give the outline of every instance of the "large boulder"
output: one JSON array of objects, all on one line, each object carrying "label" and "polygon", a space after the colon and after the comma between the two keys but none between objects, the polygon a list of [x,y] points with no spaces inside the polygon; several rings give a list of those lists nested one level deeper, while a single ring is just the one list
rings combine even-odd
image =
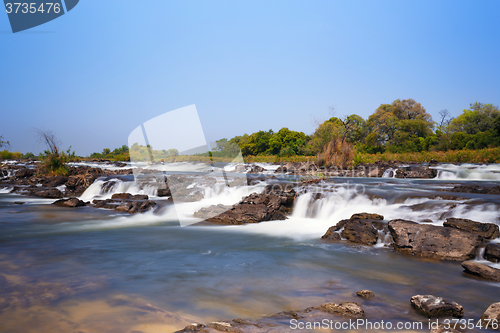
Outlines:
[{"label": "large boulder", "polygon": [[413,221],[401,220],[393,220],[389,222],[388,227],[394,239],[394,247],[397,251],[408,254],[439,259],[462,261],[474,258],[477,249],[482,243],[482,239],[479,235],[464,231],[452,228],[447,228],[424,224],[419,224]]},{"label": "large boulder", "polygon": [[480,276],[488,280],[500,282],[500,270],[478,262],[472,261],[466,261],[462,263],[462,265],[466,272],[471,274]]},{"label": "large boulder", "polygon": [[73,207],[71,208],[77,207],[81,207],[86,205],[86,203],[84,201],[80,200],[77,198],[70,198],[68,199],[61,199],[54,202],[52,203],[55,205],[65,207]]},{"label": "large boulder", "polygon": [[24,168],[19,170],[15,173],[15,177],[18,179],[28,178],[34,175],[34,171],[32,169],[26,168]]},{"label": "large boulder", "polygon": [[499,229],[498,225],[491,223],[482,223],[474,221],[468,219],[456,218],[447,218],[446,222],[443,223],[443,226],[453,228],[464,231],[475,233],[486,239],[493,239],[499,237]]},{"label": "large boulder", "polygon": [[153,201],[149,200],[131,200],[111,199],[101,200],[95,199],[93,201],[94,207],[98,208],[113,209],[122,212],[130,213],[134,213],[145,212],[156,208],[157,204]]},{"label": "large boulder", "polygon": [[485,259],[486,259],[493,262],[500,262],[500,244],[496,243],[495,244],[491,243],[493,244],[488,244],[485,249],[484,255]]},{"label": "large boulder", "polygon": [[321,238],[325,240],[336,241],[340,240],[341,237],[353,243],[368,245],[372,245],[376,244],[379,236],[379,231],[388,232],[387,223],[383,222],[383,216],[376,214],[362,213],[352,215],[350,219],[343,220],[338,222],[337,225],[330,227],[326,233]]},{"label": "large boulder", "polygon": [[[480,319],[483,321],[488,320],[490,320],[490,328],[491,326],[491,322],[495,320],[496,320],[499,328],[500,328],[500,322],[499,324],[500,318],[500,302],[496,303],[494,303],[490,305],[486,311],[483,314]],[[484,321],[483,326],[487,323],[485,322]]]},{"label": "large boulder", "polygon": [[424,315],[429,318],[434,317],[447,317],[451,316],[456,317],[463,317],[464,313],[464,307],[458,304],[458,303],[446,300],[441,297],[437,297],[432,295],[416,295],[411,297],[410,302],[412,306]]}]

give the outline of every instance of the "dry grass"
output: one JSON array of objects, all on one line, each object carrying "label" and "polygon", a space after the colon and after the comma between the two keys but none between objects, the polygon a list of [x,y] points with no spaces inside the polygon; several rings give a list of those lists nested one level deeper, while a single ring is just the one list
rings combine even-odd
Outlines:
[{"label": "dry grass", "polygon": [[352,144],[342,140],[338,136],[326,144],[321,153],[318,154],[318,164],[321,166],[328,166],[326,167],[335,166],[345,168],[352,165],[354,154],[354,147]]}]

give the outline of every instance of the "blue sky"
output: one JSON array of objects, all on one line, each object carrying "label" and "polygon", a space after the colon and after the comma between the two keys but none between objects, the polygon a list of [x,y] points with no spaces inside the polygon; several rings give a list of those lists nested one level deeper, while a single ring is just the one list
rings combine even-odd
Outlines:
[{"label": "blue sky", "polygon": [[366,118],[381,104],[411,97],[419,102],[436,118],[440,110],[447,109],[456,116],[473,101],[500,105],[500,1],[334,1],[260,0],[239,1],[95,0],[81,2],[69,13],[53,21],[25,32],[12,34],[6,13],[0,15],[0,135],[11,142],[10,150],[39,152],[43,147],[37,143],[32,128],[50,129],[61,139],[63,149],[71,145],[80,156],[126,144],[129,133],[142,123],[165,112],[196,103],[207,141],[268,129],[279,130],[282,126],[312,134],[317,122],[329,118],[333,107],[336,116],[358,114]]}]

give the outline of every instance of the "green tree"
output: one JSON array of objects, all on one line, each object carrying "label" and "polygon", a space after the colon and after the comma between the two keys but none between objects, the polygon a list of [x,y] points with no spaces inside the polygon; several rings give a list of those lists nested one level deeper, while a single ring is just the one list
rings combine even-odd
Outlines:
[{"label": "green tree", "polygon": [[478,133],[487,131],[494,128],[496,119],[500,116],[500,109],[492,104],[484,104],[476,102],[471,104],[469,109],[465,109],[462,114],[453,120],[450,125],[453,132],[462,132],[473,135]]}]

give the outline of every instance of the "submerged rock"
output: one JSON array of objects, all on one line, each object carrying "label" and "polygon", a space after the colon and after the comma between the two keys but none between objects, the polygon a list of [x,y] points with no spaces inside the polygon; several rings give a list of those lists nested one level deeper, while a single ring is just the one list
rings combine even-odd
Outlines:
[{"label": "submerged rock", "polygon": [[440,227],[432,225],[420,224],[412,221],[402,220],[393,220],[389,222],[388,227],[394,239],[394,248],[398,251],[403,253],[439,259],[461,261],[474,258],[477,249],[482,243],[482,239],[479,235],[457,229]]},{"label": "submerged rock", "polygon": [[493,239],[499,237],[499,226],[495,224],[491,223],[482,223],[474,221],[468,219],[456,218],[447,218],[446,222],[442,223],[444,227],[448,227],[477,234],[486,239]]},{"label": "submerged rock", "polygon": [[331,314],[344,316],[356,318],[360,318],[364,316],[364,311],[359,303],[351,302],[346,302],[341,304],[329,303],[323,304],[323,305],[306,309],[305,312],[309,312],[315,310],[331,313]]},{"label": "submerged rock", "polygon": [[61,199],[54,202],[52,203],[55,205],[65,207],[79,207],[86,206],[86,204],[84,201],[80,200],[77,198],[71,198],[67,199]]},{"label": "submerged rock", "polygon": [[357,296],[365,299],[369,299],[375,297],[375,293],[369,290],[359,290],[361,291],[357,291],[356,294]]},{"label": "submerged rock", "polygon": [[480,276],[488,280],[500,282],[500,270],[478,262],[472,261],[466,261],[462,263],[462,265],[466,272],[471,274]]},{"label": "submerged rock", "polygon": [[487,320],[495,320],[500,321],[500,302],[496,303],[494,303],[490,305],[480,318],[482,321]]},{"label": "submerged rock", "polygon": [[500,244],[496,243],[498,244],[488,244],[485,249],[484,255],[485,259],[486,259],[493,262],[500,262]]},{"label": "submerged rock", "polygon": [[441,297],[437,297],[432,295],[416,295],[411,297],[410,302],[412,306],[424,315],[430,318],[433,317],[446,317],[450,316],[459,317],[463,317],[464,313],[464,307],[455,302],[447,301]]}]

